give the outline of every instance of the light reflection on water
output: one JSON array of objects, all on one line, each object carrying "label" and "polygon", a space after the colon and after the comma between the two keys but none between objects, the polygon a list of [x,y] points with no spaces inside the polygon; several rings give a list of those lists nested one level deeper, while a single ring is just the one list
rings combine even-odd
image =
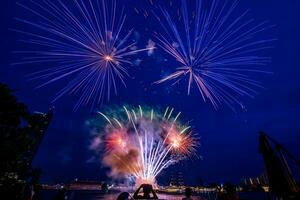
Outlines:
[{"label": "light reflection on water", "polygon": [[[118,195],[119,194],[104,194],[98,191],[68,191],[67,196],[68,194],[68,200],[116,200]],[[251,192],[253,193],[241,193],[240,196],[241,199],[254,200],[267,200],[268,198],[268,194],[266,193],[257,193]],[[215,194],[213,193],[209,193],[205,194],[201,194],[200,196],[193,196],[193,200],[216,200]],[[184,197],[181,195],[171,195],[163,194],[159,193],[158,196],[160,199],[169,200],[180,200]],[[44,191],[41,199],[46,200],[53,200],[57,191]]]},{"label": "light reflection on water", "polygon": [[[101,199],[110,200],[116,200],[118,195],[119,194],[103,194],[91,192],[74,192],[70,194],[68,199],[75,200],[103,200]],[[158,194],[159,199],[172,200],[180,200],[184,197],[181,195],[176,195],[162,194]],[[215,200],[214,195],[213,195],[209,198],[207,197],[203,198],[205,197],[200,198],[199,196],[197,197],[193,197],[194,200]]]}]

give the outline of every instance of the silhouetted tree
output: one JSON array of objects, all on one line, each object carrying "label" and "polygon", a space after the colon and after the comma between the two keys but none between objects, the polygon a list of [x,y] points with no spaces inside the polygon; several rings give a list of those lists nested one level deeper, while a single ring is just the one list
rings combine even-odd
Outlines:
[{"label": "silhouetted tree", "polygon": [[41,171],[31,169],[31,164],[38,147],[52,117],[52,110],[47,114],[38,113],[30,114],[25,104],[18,102],[17,98],[11,93],[14,92],[5,85],[0,83],[0,196],[9,197],[6,199],[25,199],[24,195],[27,183],[33,184],[37,184]]}]

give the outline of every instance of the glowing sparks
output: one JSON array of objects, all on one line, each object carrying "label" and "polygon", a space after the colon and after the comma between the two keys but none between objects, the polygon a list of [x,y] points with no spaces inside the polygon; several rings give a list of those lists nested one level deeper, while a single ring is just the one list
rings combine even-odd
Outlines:
[{"label": "glowing sparks", "polygon": [[126,119],[119,117],[123,115],[119,113],[111,118],[103,113],[99,113],[108,123],[105,129],[104,139],[106,146],[106,150],[103,159],[103,163],[111,168],[111,175],[119,177],[124,175],[128,178],[133,178],[136,184],[147,183],[154,184],[156,177],[161,171],[169,166],[178,162],[183,159],[193,155],[196,151],[198,143],[191,133],[189,126],[182,125],[178,120],[180,113],[174,116],[172,114],[174,110],[167,108],[164,115],[153,110],[144,110],[140,105],[137,109],[124,107],[124,111]]},{"label": "glowing sparks", "polygon": [[149,55],[147,56],[151,56],[154,52],[155,48],[155,43],[150,39],[149,38],[148,43],[146,47],[148,49],[149,49],[147,54]]},{"label": "glowing sparks", "polygon": [[32,50],[20,51],[15,51],[22,56],[22,61],[14,64],[30,64],[31,68],[35,66],[39,68],[30,77],[34,80],[39,80],[43,82],[38,87],[43,87],[58,81],[66,81],[62,88],[57,94],[53,101],[55,101],[66,95],[72,94],[79,97],[74,109],[78,109],[82,105],[88,105],[92,108],[110,99],[113,92],[117,96],[117,88],[121,85],[126,86],[125,80],[128,75],[128,70],[126,66],[132,64],[131,57],[139,52],[151,50],[147,48],[143,49],[137,49],[135,41],[130,39],[133,31],[129,30],[126,34],[124,30],[126,16],[123,9],[118,8],[116,0],[73,0],[69,1],[51,0],[32,0],[29,5],[19,3],[18,5],[34,16],[34,21],[16,18],[22,25],[21,30],[14,30],[24,37],[21,41],[28,45],[25,46]]},{"label": "glowing sparks", "polygon": [[180,148],[180,147],[182,144],[182,138],[180,137],[178,138],[173,138],[171,144],[174,149],[176,149]]},{"label": "glowing sparks", "polygon": [[109,55],[107,55],[103,58],[108,62],[112,62],[113,61],[113,57]]},{"label": "glowing sparks", "polygon": [[161,48],[178,62],[179,66],[170,74],[155,83],[162,83],[168,81],[174,81],[174,83],[180,83],[185,79],[187,83],[187,90],[188,96],[191,92],[192,86],[195,85],[200,93],[204,101],[209,101],[216,109],[223,104],[225,104],[234,110],[234,104],[241,105],[240,97],[244,96],[253,97],[256,93],[255,89],[262,88],[259,82],[254,79],[258,73],[267,73],[259,68],[267,63],[271,60],[267,57],[260,56],[259,54],[270,47],[273,39],[260,39],[259,34],[270,28],[267,22],[255,24],[252,19],[246,19],[247,11],[234,18],[233,14],[238,3],[237,1],[229,1],[211,0],[213,1],[203,0],[195,1],[195,11],[188,10],[187,1],[181,0],[181,7],[176,13],[172,13],[161,7],[162,17],[156,16],[166,34],[159,33],[157,37]]},{"label": "glowing sparks", "polygon": [[191,133],[185,134],[184,131],[171,131],[167,137],[166,143],[170,145],[172,148],[173,153],[180,155],[190,155],[194,152],[196,147],[197,147],[197,143],[190,134]]},{"label": "glowing sparks", "polygon": [[108,150],[120,149],[124,149],[126,147],[127,141],[126,135],[122,132],[124,131],[115,130],[115,132],[111,133],[106,139],[106,145]]}]

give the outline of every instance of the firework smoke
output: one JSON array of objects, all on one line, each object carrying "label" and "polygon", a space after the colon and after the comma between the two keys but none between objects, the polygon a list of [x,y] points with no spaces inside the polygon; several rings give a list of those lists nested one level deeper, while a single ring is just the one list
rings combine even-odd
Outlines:
[{"label": "firework smoke", "polygon": [[109,175],[114,178],[126,177],[131,180],[134,180],[136,184],[147,183],[155,184],[157,175],[169,166],[191,156],[195,153],[197,146],[197,142],[189,126],[181,124],[178,120],[180,113],[173,115],[173,109],[167,108],[164,113],[160,113],[153,110],[147,110],[140,107],[138,109],[123,107],[123,115],[119,113],[109,116],[101,112],[98,113],[108,122],[105,128],[104,140],[105,147],[102,162],[105,166],[108,166],[111,170]]}]

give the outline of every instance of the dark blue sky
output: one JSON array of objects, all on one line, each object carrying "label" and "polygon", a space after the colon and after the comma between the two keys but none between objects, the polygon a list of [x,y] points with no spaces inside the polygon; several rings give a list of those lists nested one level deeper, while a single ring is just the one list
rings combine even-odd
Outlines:
[{"label": "dark blue sky", "polygon": [[[277,26],[268,34],[278,39],[274,44],[274,48],[267,53],[272,57],[272,62],[267,66],[267,70],[274,72],[274,74],[260,78],[267,89],[260,92],[256,99],[243,99],[247,107],[247,112],[234,113],[227,108],[216,111],[208,104],[204,104],[195,90],[192,95],[186,96],[186,90],[171,89],[164,85],[155,86],[150,83],[161,77],[161,65],[167,67],[172,64],[163,62],[162,55],[159,50],[151,58],[143,54],[140,66],[132,67],[130,71],[133,78],[127,80],[127,88],[121,88],[118,96],[112,98],[108,105],[122,105],[123,103],[165,107],[169,105],[182,112],[185,119],[190,120],[195,130],[201,137],[201,147],[198,153],[203,156],[203,160],[185,161],[183,167],[188,182],[192,182],[192,177],[202,177],[206,182],[221,181],[238,181],[243,177],[260,176],[263,172],[263,162],[258,150],[258,130],[264,130],[287,147],[296,157],[300,158],[300,121],[299,117],[300,111],[300,36],[300,2],[296,0],[241,0],[239,8],[243,11],[251,7],[251,16],[259,21],[268,20]],[[16,94],[20,101],[24,102],[33,111],[46,111],[50,106],[55,105],[55,115],[34,162],[34,165],[43,168],[43,181],[60,181],[72,179],[76,177],[83,179],[101,179],[105,174],[99,163],[86,163],[92,153],[87,150],[90,136],[89,131],[85,126],[85,121],[94,116],[87,107],[73,113],[73,105],[77,97],[68,96],[52,105],[51,100],[59,87],[59,83],[40,90],[34,90],[36,83],[28,81],[25,76],[31,69],[27,66],[12,67],[8,64],[16,58],[9,53],[17,48],[16,40],[18,36],[7,29],[16,27],[13,17],[18,16],[23,16],[22,9],[17,7],[14,0],[1,1],[0,18],[1,22],[0,69],[0,81],[17,90]],[[128,28],[135,24],[135,30],[144,37],[138,42],[141,46],[146,45],[147,40],[153,37],[152,33],[144,33],[145,25],[151,29],[154,24],[134,15],[133,7],[148,7],[139,0],[124,0],[119,3],[126,3],[129,17]]]}]

